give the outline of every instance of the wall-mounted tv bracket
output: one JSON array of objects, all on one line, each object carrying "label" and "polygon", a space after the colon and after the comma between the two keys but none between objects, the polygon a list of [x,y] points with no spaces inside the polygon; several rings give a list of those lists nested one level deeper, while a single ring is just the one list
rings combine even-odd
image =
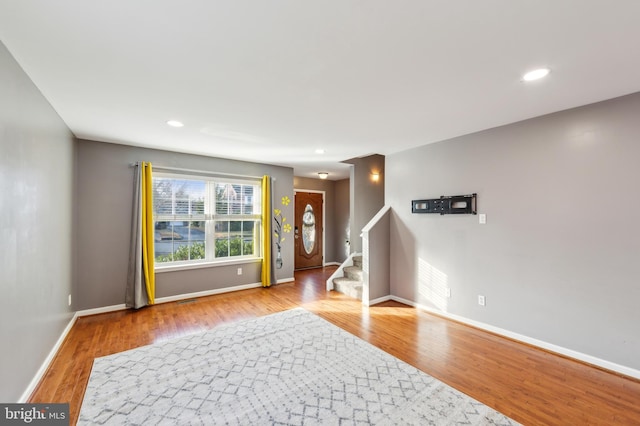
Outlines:
[{"label": "wall-mounted tv bracket", "polygon": [[412,200],[412,213],[434,213],[443,215],[448,214],[477,214],[477,194],[475,193],[468,195],[444,196],[434,199]]}]

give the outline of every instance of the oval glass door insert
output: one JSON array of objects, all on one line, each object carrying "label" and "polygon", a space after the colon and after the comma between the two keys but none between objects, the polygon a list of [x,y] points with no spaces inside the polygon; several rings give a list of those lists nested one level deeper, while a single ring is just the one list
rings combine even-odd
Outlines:
[{"label": "oval glass door insert", "polygon": [[302,227],[302,236],[304,249],[307,254],[311,254],[314,248],[315,244],[315,239],[316,235],[315,228],[315,215],[312,206],[309,204],[307,204],[304,211],[302,219],[303,224]]}]

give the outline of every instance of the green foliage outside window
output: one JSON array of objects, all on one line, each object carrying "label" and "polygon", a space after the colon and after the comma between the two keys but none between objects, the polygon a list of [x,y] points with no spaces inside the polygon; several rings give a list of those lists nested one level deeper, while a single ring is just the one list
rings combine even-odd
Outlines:
[{"label": "green foliage outside window", "polygon": [[215,257],[217,258],[233,256],[241,256],[252,255],[254,254],[253,247],[253,241],[248,241],[243,243],[240,238],[234,238],[229,240],[225,239],[217,239],[215,242]]},{"label": "green foliage outside window", "polygon": [[[254,254],[253,247],[254,245],[252,241],[242,242],[241,238],[235,238],[230,240],[222,239],[215,240],[215,257],[217,258],[233,256],[250,255]],[[173,254],[157,256],[155,260],[159,263],[178,261],[205,259],[205,244],[202,242],[196,242],[189,245],[181,245]]]},{"label": "green foliage outside window", "polygon": [[197,242],[190,245],[182,245],[172,254],[157,256],[155,260],[160,263],[164,262],[168,262],[184,260],[190,260],[205,259],[205,244]]}]

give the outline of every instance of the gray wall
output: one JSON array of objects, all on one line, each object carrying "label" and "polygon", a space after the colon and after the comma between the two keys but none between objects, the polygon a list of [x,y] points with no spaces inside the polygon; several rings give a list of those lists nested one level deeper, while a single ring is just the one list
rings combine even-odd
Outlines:
[{"label": "gray wall", "polygon": [[[640,287],[638,280],[640,245],[640,199],[638,192],[640,181],[640,93],[473,134],[387,156],[387,202],[393,209],[391,228],[391,288],[392,294],[455,314],[632,368],[640,369]],[[477,192],[479,212],[487,214],[487,224],[479,225],[477,215],[447,216],[410,213],[410,200]],[[486,307],[477,305],[478,294],[486,295]],[[450,287],[452,298],[443,297],[445,286]]]},{"label": "gray wall", "polygon": [[336,261],[340,263],[344,262],[348,257],[351,252],[350,247],[350,179],[344,179],[335,182],[335,211]]},{"label": "gray wall", "polygon": [[390,208],[385,208],[382,215],[378,215],[376,221],[371,227],[367,226],[364,231],[362,240],[363,248],[363,268],[365,276],[365,280],[368,290],[364,297],[368,297],[368,302],[390,295],[390,273],[391,269],[390,264]]},{"label": "gray wall", "polygon": [[[339,186],[341,181],[336,181],[299,177],[294,177],[294,189],[298,190],[321,191],[325,191],[325,197],[324,201],[325,205],[324,227],[325,237],[325,254],[324,263],[330,263],[334,262],[341,263],[346,259],[344,245],[346,238],[345,229],[341,227],[346,220],[348,224],[349,207],[348,188],[348,180],[344,180],[347,182],[347,188],[346,199],[343,186]],[[345,207],[346,209],[346,219],[345,216]]]},{"label": "gray wall", "polygon": [[0,402],[16,402],[26,389],[72,317],[71,310],[68,306],[68,297],[71,293],[72,271],[72,218],[74,159],[74,138],[64,123],[6,49],[0,42],[0,286],[2,293],[0,300],[0,338],[3,348],[0,352]]},{"label": "gray wall", "polygon": [[[78,310],[123,304],[128,265],[133,189],[133,169],[129,164],[139,161],[149,161],[158,166],[255,176],[270,175],[276,178],[274,186],[274,196],[277,203],[285,194],[293,201],[293,170],[289,168],[164,151],[90,141],[80,140],[78,144],[77,241],[77,253],[78,265],[74,282]],[[260,281],[260,264],[252,263],[241,265],[219,266],[156,274],[156,297],[163,297],[256,283]],[[276,271],[278,280],[293,279],[293,240],[288,238],[283,244],[283,268]],[[293,217],[293,202],[282,208],[286,217]],[[244,274],[238,276],[236,270],[241,266]]]},{"label": "gray wall", "polygon": [[[351,216],[350,220],[351,252],[362,252],[362,240],[360,236],[362,230],[370,220],[385,204],[385,157],[377,154],[365,157],[351,159],[343,162],[352,164],[350,174],[350,202]],[[373,171],[379,173],[379,180],[376,182],[372,180],[372,175]]]}]

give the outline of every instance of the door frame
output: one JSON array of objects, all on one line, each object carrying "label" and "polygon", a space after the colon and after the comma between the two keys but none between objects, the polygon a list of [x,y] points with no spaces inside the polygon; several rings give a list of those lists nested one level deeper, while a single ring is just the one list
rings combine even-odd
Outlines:
[{"label": "door frame", "polygon": [[[322,195],[322,218],[323,220],[321,225],[322,227],[322,267],[326,266],[326,259],[325,252],[326,248],[325,233],[326,213],[325,209],[326,209],[325,201],[326,195],[326,191],[320,190],[302,189],[298,188],[294,188],[294,198],[297,192],[316,193]],[[295,205],[295,198],[294,200],[294,207]],[[295,216],[295,209],[294,211],[294,218]],[[295,263],[294,268],[295,270]]]}]

